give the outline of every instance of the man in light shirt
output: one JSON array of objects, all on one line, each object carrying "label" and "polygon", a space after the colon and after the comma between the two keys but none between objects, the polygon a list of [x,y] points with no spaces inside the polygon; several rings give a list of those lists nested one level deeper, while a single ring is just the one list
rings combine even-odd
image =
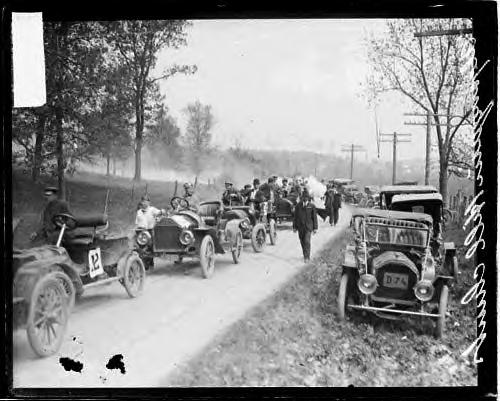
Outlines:
[{"label": "man in light shirt", "polygon": [[150,204],[150,199],[148,195],[144,195],[141,199],[140,206],[137,212],[135,224],[137,228],[149,229],[153,229],[155,222],[155,217],[162,213],[162,210],[158,209]]}]

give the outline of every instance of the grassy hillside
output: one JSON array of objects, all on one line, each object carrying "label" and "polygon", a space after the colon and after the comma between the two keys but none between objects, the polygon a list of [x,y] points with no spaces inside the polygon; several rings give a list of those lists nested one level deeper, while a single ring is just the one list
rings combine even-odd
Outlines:
[{"label": "grassy hillside", "polygon": [[[167,206],[174,193],[175,183],[158,181],[145,180],[138,185],[128,178],[116,177],[107,178],[106,176],[92,173],[78,173],[67,182],[67,197],[72,211],[76,214],[82,214],[103,213],[107,191],[109,187],[108,213],[111,233],[118,235],[124,234],[134,224],[136,208],[141,196],[147,191],[151,198],[153,205],[163,208]],[[55,179],[51,177],[42,177],[40,184],[34,184],[28,176],[19,171],[13,171],[12,180],[12,218],[22,218],[21,223],[17,226],[14,236],[14,246],[21,248],[30,247],[29,236],[36,228],[44,205],[43,190],[47,185],[57,185]],[[220,195],[222,190],[216,187],[199,184],[196,191],[200,199],[212,198]],[[183,194],[182,183],[180,181],[178,189],[179,194]]]}]

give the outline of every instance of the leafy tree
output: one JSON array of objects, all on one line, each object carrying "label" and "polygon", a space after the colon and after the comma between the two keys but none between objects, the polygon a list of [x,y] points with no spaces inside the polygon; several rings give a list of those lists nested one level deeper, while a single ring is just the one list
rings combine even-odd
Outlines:
[{"label": "leafy tree", "polygon": [[177,166],[181,159],[182,151],[179,141],[181,134],[181,132],[174,118],[168,114],[167,108],[163,105],[157,110],[154,123],[148,126],[148,133],[146,138],[146,142],[148,149],[155,159],[162,161],[161,165],[165,165],[165,157],[170,162],[170,166]]},{"label": "leafy tree", "polygon": [[[401,94],[423,113],[428,109],[433,113],[433,119],[437,140],[440,167],[439,176],[439,187],[444,200],[448,198],[447,187],[450,163],[454,157],[458,155],[457,146],[460,141],[456,141],[464,124],[471,114],[473,98],[472,90],[473,68],[473,45],[469,38],[462,35],[441,35],[416,38],[413,34],[420,32],[449,30],[470,27],[470,21],[465,19],[403,19],[388,21],[385,34],[378,36],[372,35],[367,39],[368,59],[372,69],[367,81],[367,91],[369,102],[377,102],[383,92],[394,91]],[[468,154],[461,160],[472,163],[472,154]]]},{"label": "leafy tree", "polygon": [[151,75],[156,63],[159,51],[166,47],[178,48],[186,44],[186,28],[191,24],[186,21],[180,20],[152,21],[121,21],[106,23],[109,42],[120,64],[128,69],[130,74],[121,81],[121,88],[128,98],[129,104],[135,115],[135,171],[134,180],[141,181],[141,155],[144,139],[145,121],[149,118],[148,111],[148,105],[158,100],[158,80],[167,79],[178,73],[190,74],[196,71],[196,66],[180,65],[174,64],[168,68],[158,77],[152,77]]},{"label": "leafy tree", "polygon": [[211,130],[214,124],[214,117],[212,113],[210,105],[204,105],[198,100],[190,104],[184,109],[184,112],[187,116],[188,120],[185,137],[185,140],[191,152],[191,158],[192,166],[196,175],[198,175],[202,169],[203,156],[207,154],[210,149],[210,144],[212,136]]}]

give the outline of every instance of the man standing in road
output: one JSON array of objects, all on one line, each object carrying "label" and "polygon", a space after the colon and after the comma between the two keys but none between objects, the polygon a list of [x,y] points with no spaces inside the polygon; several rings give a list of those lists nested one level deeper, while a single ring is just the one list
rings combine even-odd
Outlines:
[{"label": "man standing in road", "polygon": [[303,253],[305,263],[310,262],[311,240],[311,232],[315,234],[318,228],[317,213],[316,209],[310,198],[309,194],[307,192],[303,192],[300,201],[295,208],[293,223],[293,231],[298,233]]},{"label": "man standing in road", "polygon": [[333,185],[333,219],[334,225],[336,225],[338,221],[339,217],[339,210],[341,207],[341,195]]}]

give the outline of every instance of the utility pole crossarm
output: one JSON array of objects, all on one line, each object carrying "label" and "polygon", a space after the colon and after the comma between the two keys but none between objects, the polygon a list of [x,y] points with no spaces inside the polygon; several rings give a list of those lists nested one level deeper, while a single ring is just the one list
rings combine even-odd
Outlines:
[{"label": "utility pole crossarm", "polygon": [[352,179],[353,175],[353,166],[354,156],[354,152],[366,151],[364,147],[360,145],[356,145],[352,143],[353,144],[347,145],[343,145],[343,148],[340,150],[343,152],[350,152],[351,154],[350,173],[350,179]]}]

